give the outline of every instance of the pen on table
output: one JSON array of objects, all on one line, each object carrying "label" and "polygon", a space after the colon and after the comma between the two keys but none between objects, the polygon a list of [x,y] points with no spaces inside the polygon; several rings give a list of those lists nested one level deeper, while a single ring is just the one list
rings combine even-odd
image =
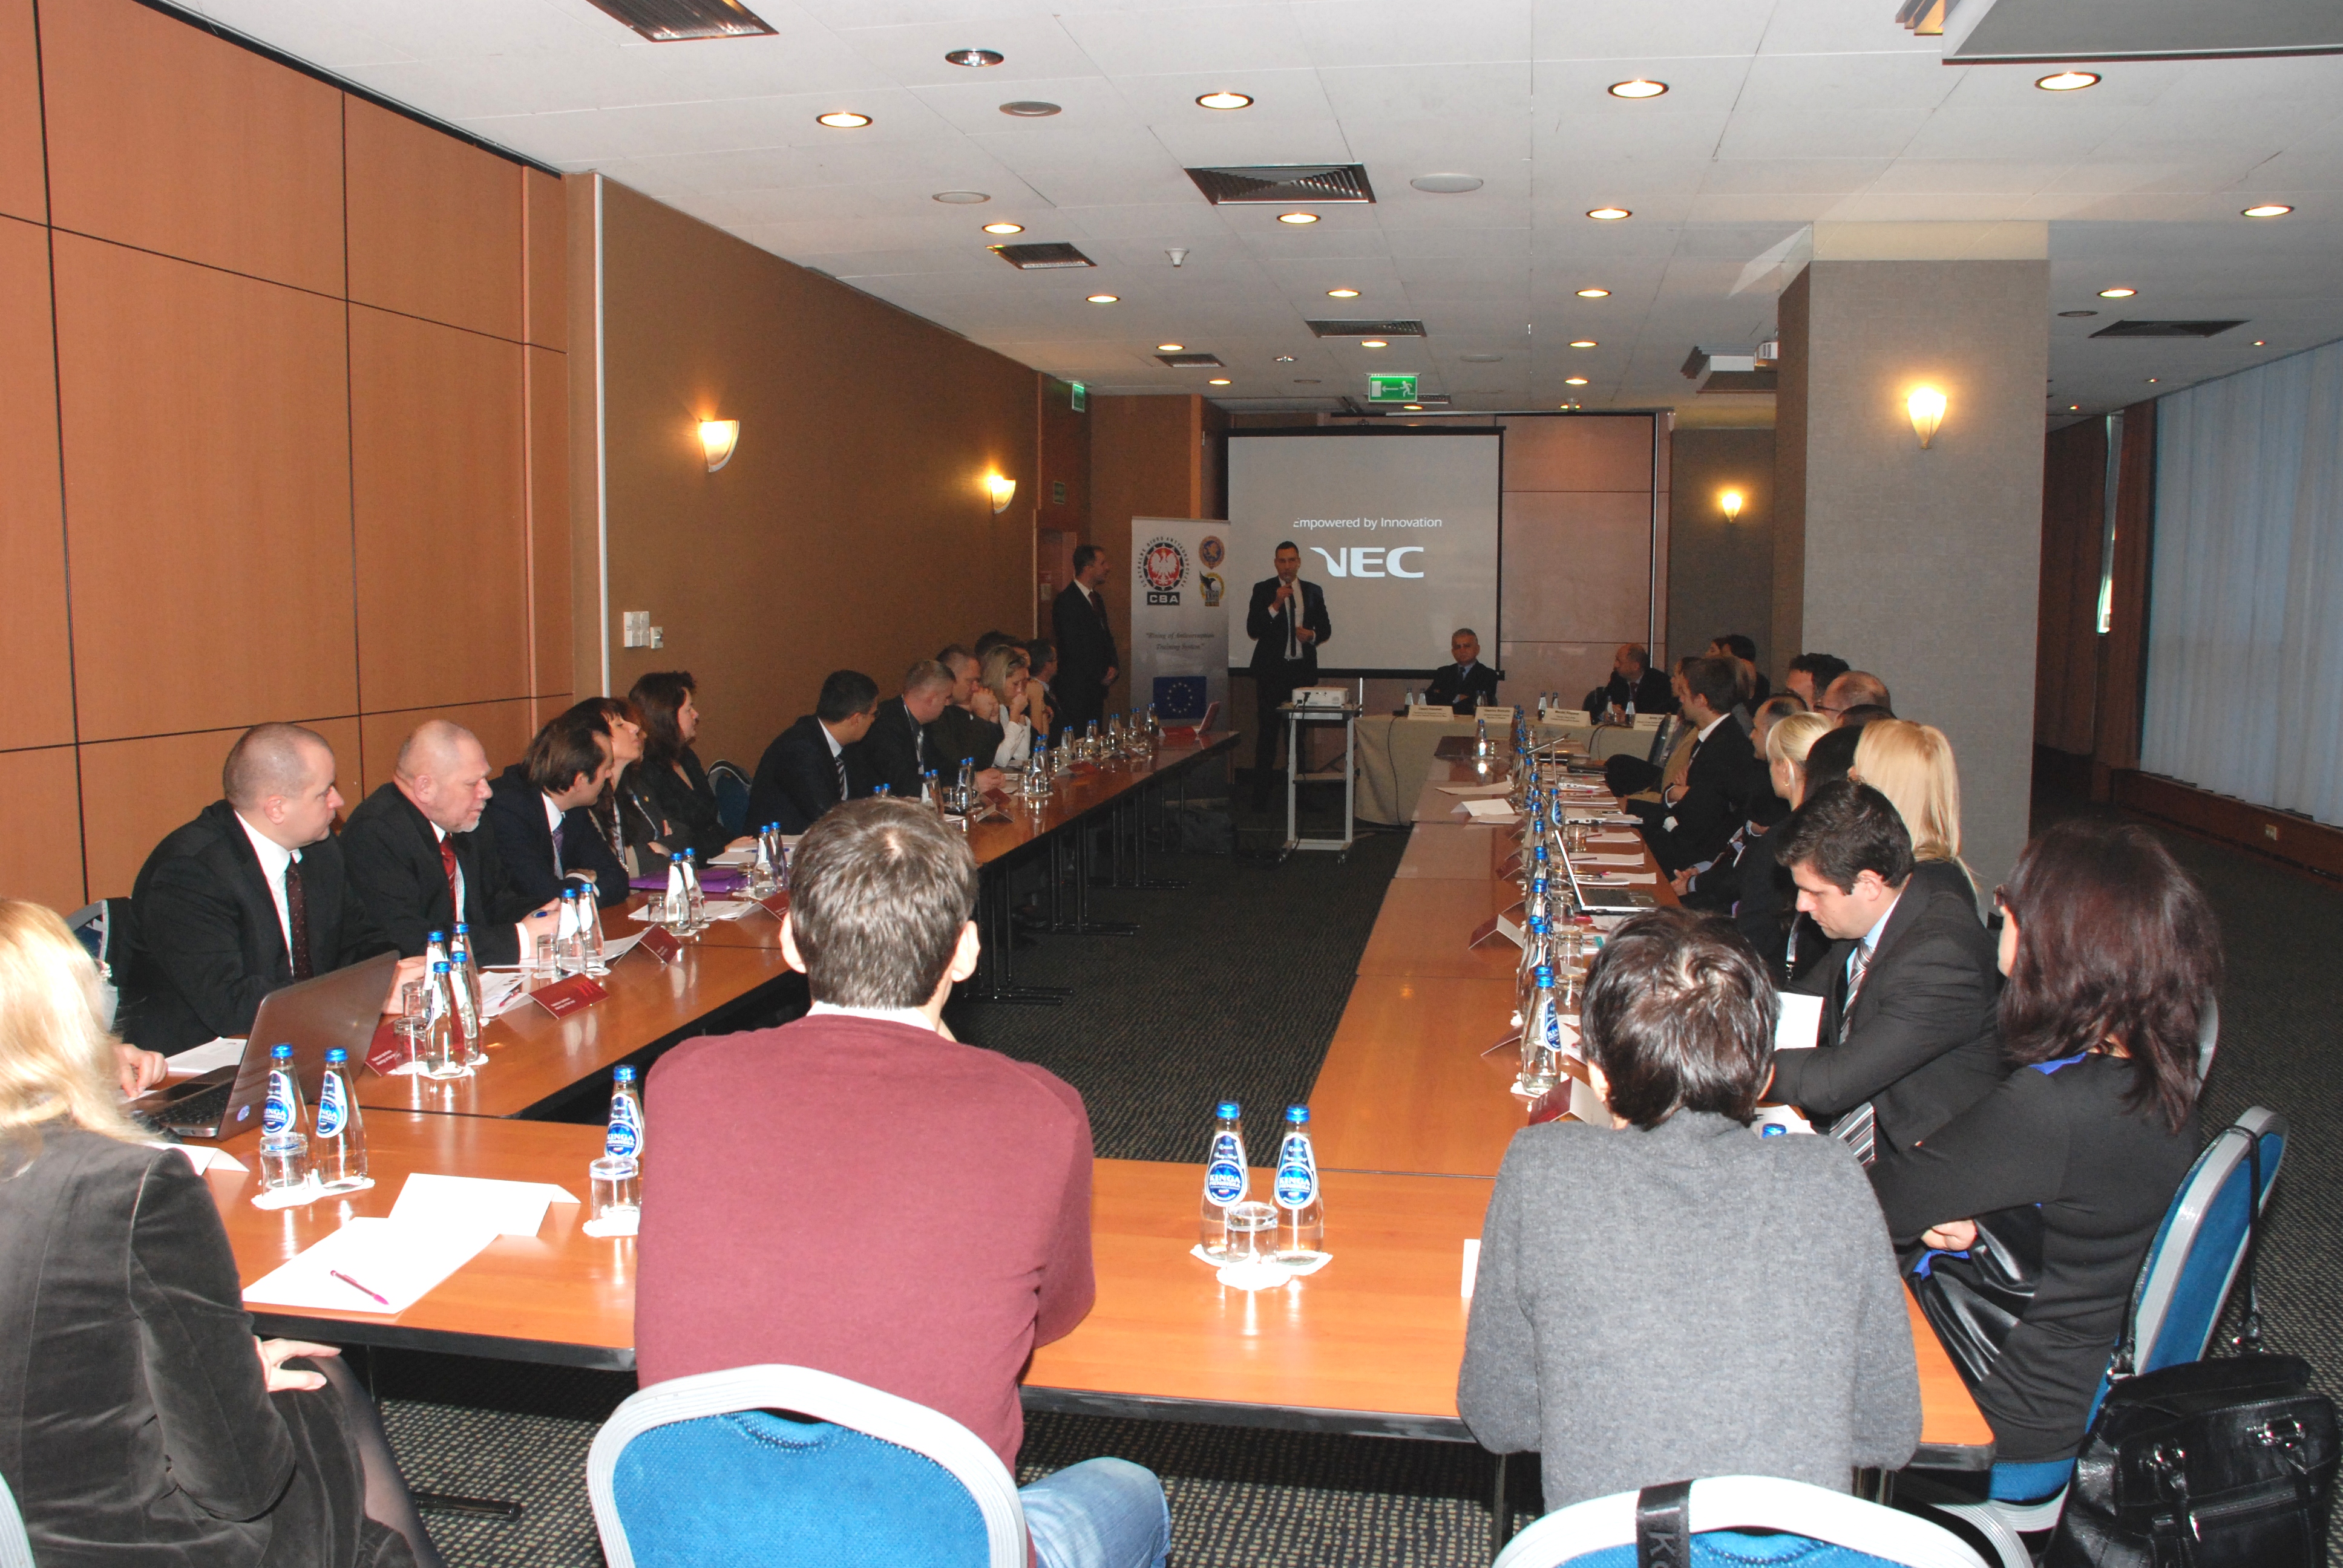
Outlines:
[{"label": "pen on table", "polygon": [[363,1284],[346,1273],[337,1270],[329,1270],[329,1275],[347,1284],[386,1307],[390,1304],[388,1299]]}]

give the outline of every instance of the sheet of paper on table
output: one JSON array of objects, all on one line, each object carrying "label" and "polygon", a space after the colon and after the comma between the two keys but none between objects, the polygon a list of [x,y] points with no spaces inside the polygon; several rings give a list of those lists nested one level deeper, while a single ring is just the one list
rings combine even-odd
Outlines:
[{"label": "sheet of paper on table", "polygon": [[1656,872],[1624,871],[1608,869],[1590,869],[1580,872],[1580,880],[1596,885],[1652,885],[1657,882]]},{"label": "sheet of paper on table", "polygon": [[576,1203],[578,1200],[563,1188],[548,1183],[524,1182],[410,1172],[392,1210],[391,1218],[401,1222],[434,1226],[481,1225],[498,1234],[536,1237],[548,1205],[555,1201]]},{"label": "sheet of paper on table", "polygon": [[1618,853],[1593,853],[1589,852],[1573,857],[1574,863],[1586,866],[1639,868],[1643,865],[1643,857],[1639,855]]},{"label": "sheet of paper on table", "polygon": [[710,858],[707,863],[713,866],[743,868],[755,864],[756,853],[753,848],[738,849],[729,849]]},{"label": "sheet of paper on table", "polygon": [[1508,793],[1513,786],[1508,782],[1486,784],[1438,786],[1442,792],[1461,797],[1492,797]]},{"label": "sheet of paper on table", "polygon": [[1517,819],[1517,814],[1508,803],[1501,799],[1470,799],[1461,802],[1461,809],[1475,820],[1505,823]]},{"label": "sheet of paper on table", "polygon": [[168,1056],[166,1060],[167,1074],[173,1078],[196,1075],[223,1067],[234,1066],[240,1060],[246,1042],[243,1039],[218,1038],[204,1044]]},{"label": "sheet of paper on table", "polygon": [[1822,997],[1783,991],[1778,994],[1779,1010],[1775,1046],[1776,1050],[1816,1047],[1824,1001]]},{"label": "sheet of paper on table", "polygon": [[175,1148],[186,1158],[196,1173],[200,1174],[214,1169],[242,1171],[249,1168],[217,1148],[203,1145],[172,1144],[146,1140],[151,1147],[170,1149]]},{"label": "sheet of paper on table", "polygon": [[417,1224],[391,1218],[362,1216],[352,1219],[245,1290],[246,1303],[306,1309],[393,1314],[405,1311],[494,1241],[497,1231],[479,1222]]}]

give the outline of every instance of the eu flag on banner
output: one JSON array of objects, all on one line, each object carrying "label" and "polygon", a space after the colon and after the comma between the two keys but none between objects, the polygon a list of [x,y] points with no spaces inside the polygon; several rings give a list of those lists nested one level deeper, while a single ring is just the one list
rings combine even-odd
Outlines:
[{"label": "eu flag on banner", "polygon": [[1165,723],[1192,723],[1202,717],[1206,705],[1206,678],[1201,675],[1158,677],[1153,681],[1153,700],[1160,720]]}]

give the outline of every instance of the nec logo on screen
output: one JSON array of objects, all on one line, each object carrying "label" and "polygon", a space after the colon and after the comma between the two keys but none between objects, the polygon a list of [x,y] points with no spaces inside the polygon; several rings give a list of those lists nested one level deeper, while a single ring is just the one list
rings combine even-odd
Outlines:
[{"label": "nec logo on screen", "polygon": [[1310,547],[1325,561],[1329,576],[1335,578],[1392,578],[1419,579],[1426,575],[1423,571],[1404,569],[1402,558],[1425,553],[1422,547],[1353,547],[1330,551],[1322,547]]}]

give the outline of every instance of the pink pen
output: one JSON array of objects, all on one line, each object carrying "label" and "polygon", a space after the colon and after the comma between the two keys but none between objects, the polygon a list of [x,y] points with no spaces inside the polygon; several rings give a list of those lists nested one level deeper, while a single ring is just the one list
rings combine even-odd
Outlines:
[{"label": "pink pen", "polygon": [[348,1275],[337,1270],[332,1270],[328,1271],[332,1277],[347,1284],[387,1308],[390,1304],[387,1298],[370,1289]]}]

